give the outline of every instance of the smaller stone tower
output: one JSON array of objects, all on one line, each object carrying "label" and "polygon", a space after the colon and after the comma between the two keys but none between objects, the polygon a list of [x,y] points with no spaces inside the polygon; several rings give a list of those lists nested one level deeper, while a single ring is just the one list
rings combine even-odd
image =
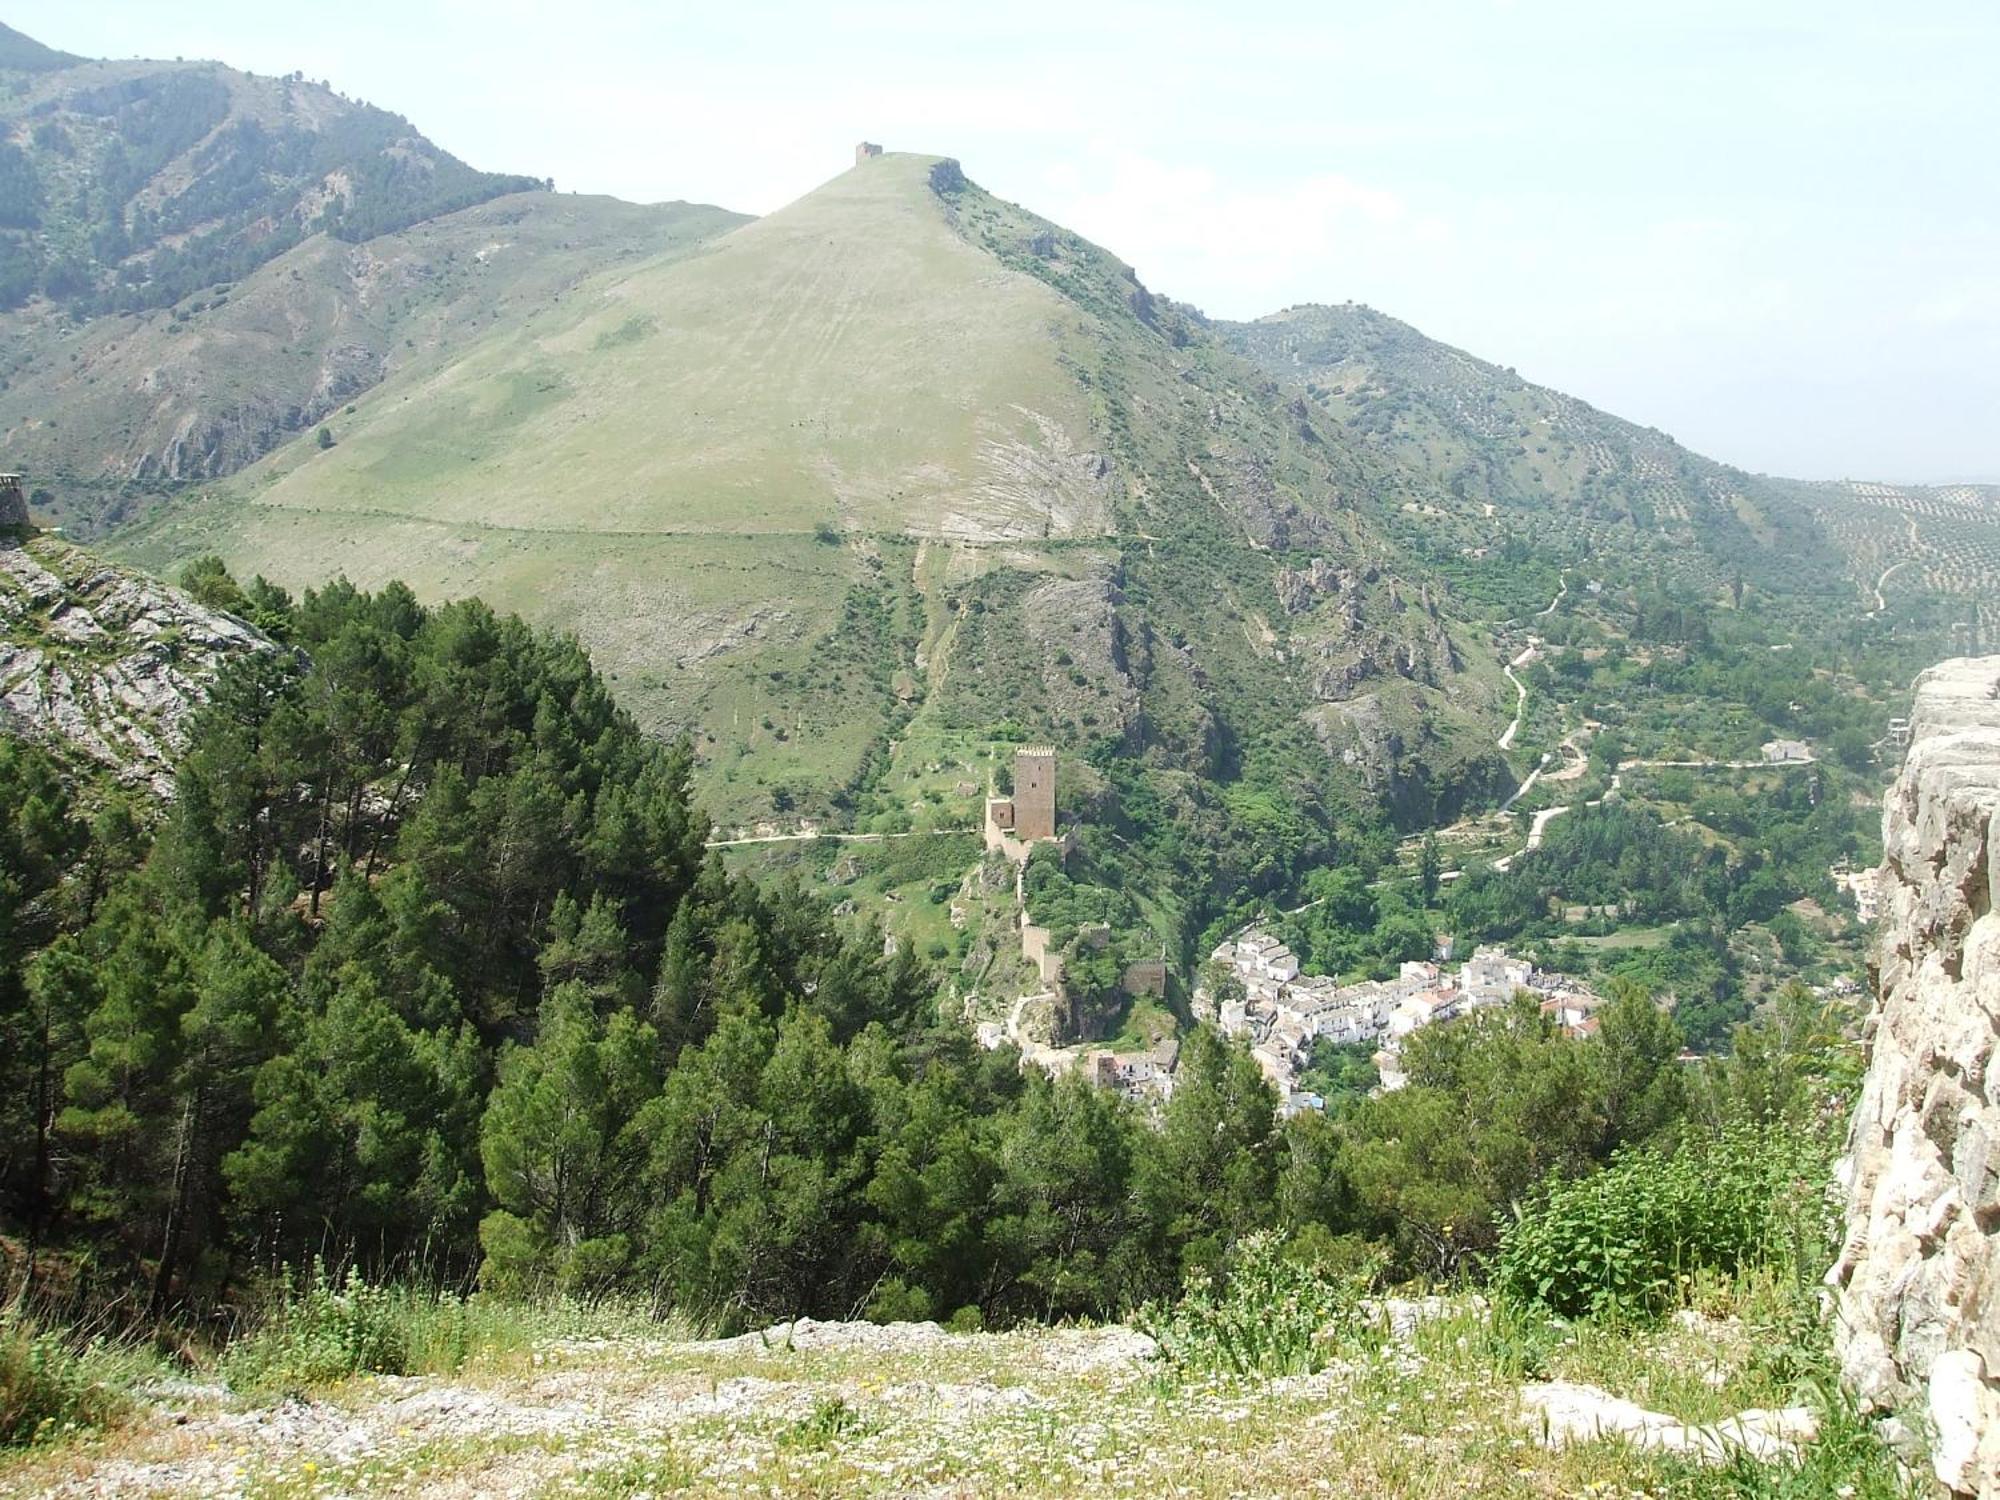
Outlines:
[{"label": "smaller stone tower", "polygon": [[1056,751],[1046,747],[1023,747],[1016,752],[1013,799],[1015,836],[1024,843],[1053,838],[1055,834],[1056,778]]},{"label": "smaller stone tower", "polygon": [[866,141],[862,141],[855,146],[855,164],[859,165],[869,159],[883,155],[883,147],[879,144]]},{"label": "smaller stone tower", "polygon": [[25,497],[22,474],[10,472],[0,472],[0,530],[23,529],[31,525]]}]

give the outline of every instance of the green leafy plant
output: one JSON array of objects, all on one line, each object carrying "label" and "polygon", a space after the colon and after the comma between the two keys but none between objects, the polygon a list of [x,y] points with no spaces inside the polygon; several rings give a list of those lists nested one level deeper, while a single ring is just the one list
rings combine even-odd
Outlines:
[{"label": "green leafy plant", "polygon": [[1690,1278],[1702,1271],[1728,1271],[1773,1262],[1806,1270],[1823,1258],[1829,1232],[1825,1194],[1827,1145],[1801,1131],[1736,1127],[1709,1142],[1671,1154],[1644,1151],[1622,1154],[1600,1173],[1569,1181],[1551,1178],[1536,1201],[1505,1226],[1494,1268],[1494,1283],[1504,1295],[1569,1316],[1654,1315],[1679,1303]]},{"label": "green leafy plant", "polygon": [[[327,1384],[359,1374],[408,1374],[422,1364],[451,1363],[451,1345],[463,1346],[464,1304],[449,1294],[427,1297],[409,1290],[372,1284],[354,1267],[338,1279],[317,1258],[297,1291],[288,1286],[267,1322],[230,1348],[223,1367],[232,1384],[254,1389],[298,1389]],[[453,1322],[461,1327],[458,1339],[450,1335]]]},{"label": "green leafy plant", "polygon": [[1359,1305],[1373,1278],[1373,1267],[1338,1275],[1313,1262],[1288,1257],[1282,1236],[1258,1232],[1239,1243],[1219,1279],[1191,1272],[1177,1301],[1171,1304],[1149,1303],[1135,1316],[1135,1324],[1156,1339],[1163,1359],[1189,1372],[1244,1376],[1312,1373],[1324,1367],[1334,1350],[1361,1337],[1365,1325]]},{"label": "green leafy plant", "polygon": [[840,1438],[865,1436],[875,1428],[842,1397],[818,1397],[810,1414],[783,1430],[777,1440],[779,1447],[810,1451],[824,1451],[832,1447]]}]

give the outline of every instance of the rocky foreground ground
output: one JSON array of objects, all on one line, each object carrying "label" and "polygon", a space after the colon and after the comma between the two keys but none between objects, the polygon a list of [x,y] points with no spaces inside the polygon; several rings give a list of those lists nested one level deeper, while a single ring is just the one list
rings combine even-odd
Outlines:
[{"label": "rocky foreground ground", "polygon": [[0,1467],[0,1494],[306,1496],[1005,1495],[1046,1494],[1443,1496],[1702,1493],[1716,1461],[1739,1451],[1782,1460],[1812,1429],[1805,1411],[1743,1411],[1771,1388],[1756,1334],[1736,1321],[1688,1317],[1646,1335],[1570,1334],[1553,1339],[1530,1382],[1477,1306],[1445,1304],[1424,1320],[1405,1310],[1375,1348],[1350,1352],[1321,1373],[1266,1380],[1192,1379],[1162,1367],[1149,1338],[1121,1327],[953,1336],[932,1325],[797,1324],[723,1341],[675,1341],[637,1332],[541,1339],[476,1353],[452,1378],[362,1377],[314,1394],[247,1399],[201,1383],[155,1385],[144,1410],[112,1433],[38,1450]]}]

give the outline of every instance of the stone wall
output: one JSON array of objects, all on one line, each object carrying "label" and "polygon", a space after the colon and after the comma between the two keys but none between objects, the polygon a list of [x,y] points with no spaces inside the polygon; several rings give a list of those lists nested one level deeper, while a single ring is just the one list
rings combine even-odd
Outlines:
[{"label": "stone wall", "polygon": [[2000,657],[1948,660],[1918,678],[1908,759],[1885,804],[1878,1001],[1866,1031],[1871,1056],[1840,1176],[1847,1195],[1847,1235],[1829,1282],[1836,1291],[1838,1347],[1846,1377],[1868,1408],[1898,1415],[1913,1444],[1928,1438],[1932,1466],[1943,1485],[1960,1494],[2000,1497],[2000,1026],[2000,917],[1994,916],[2000,826]]}]

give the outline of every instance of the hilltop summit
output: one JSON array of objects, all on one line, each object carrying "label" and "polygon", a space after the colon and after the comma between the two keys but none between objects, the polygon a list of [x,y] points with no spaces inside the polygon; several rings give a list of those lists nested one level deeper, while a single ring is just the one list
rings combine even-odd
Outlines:
[{"label": "hilltop summit", "polygon": [[[1078,745],[1100,737],[1198,773],[1252,717],[1317,755],[1331,751],[1399,798],[1465,785],[1479,736],[1457,734],[1511,692],[1475,655],[1439,594],[1395,579],[1397,553],[1369,512],[1387,479],[1211,337],[1201,316],[1158,295],[1105,249],[982,190],[951,157],[884,150],[787,206],[682,255],[625,269],[476,342],[439,370],[413,370],[358,398],[329,446],[297,442],[245,472],[212,501],[162,519],[136,546],[157,562],[216,546],[241,570],[300,585],[334,570],[371,585],[397,575],[428,594],[474,593],[578,630],[644,721],[718,746],[708,788],[748,815],[782,775],[792,802],[827,809],[911,714],[967,733],[1012,719],[1029,733]],[[1473,785],[1498,779],[1498,764],[1469,772]]]}]

